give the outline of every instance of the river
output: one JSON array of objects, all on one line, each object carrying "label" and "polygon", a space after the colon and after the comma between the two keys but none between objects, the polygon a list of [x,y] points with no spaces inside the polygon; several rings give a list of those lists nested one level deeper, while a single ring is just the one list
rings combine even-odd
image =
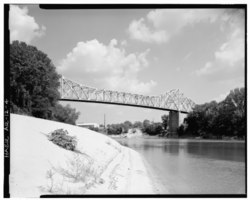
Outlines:
[{"label": "river", "polygon": [[150,166],[149,166],[153,171],[155,178],[164,188],[164,193],[173,194],[245,194],[245,180],[246,176],[245,171],[245,143],[238,141],[213,141],[205,140],[175,139],[149,138],[124,138],[116,139],[118,142],[135,150],[141,154]]}]

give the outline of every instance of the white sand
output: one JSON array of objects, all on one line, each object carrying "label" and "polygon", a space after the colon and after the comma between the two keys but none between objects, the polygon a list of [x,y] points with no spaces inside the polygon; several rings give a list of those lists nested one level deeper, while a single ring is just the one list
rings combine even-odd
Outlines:
[{"label": "white sand", "polygon": [[[159,192],[150,177],[144,161],[140,154],[133,150],[122,146],[114,140],[102,134],[83,128],[62,123],[30,117],[13,114],[11,114],[11,150],[10,148],[11,158],[10,191],[11,197],[38,197],[43,194],[154,194]],[[71,136],[76,136],[78,141],[77,148],[78,153],[66,150],[54,144],[47,139],[47,134],[55,130],[61,128],[67,130]],[[64,173],[66,171],[78,179],[71,178]]]}]

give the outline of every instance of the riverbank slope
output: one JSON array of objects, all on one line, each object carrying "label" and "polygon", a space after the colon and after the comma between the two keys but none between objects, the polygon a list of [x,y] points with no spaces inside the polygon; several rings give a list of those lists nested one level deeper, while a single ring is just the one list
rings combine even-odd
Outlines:
[{"label": "riverbank slope", "polygon": [[[122,146],[114,140],[106,136],[88,129],[62,123],[14,114],[11,115],[10,152],[11,157],[10,180],[10,193],[11,197],[38,197],[45,194],[153,194],[158,193],[157,189],[150,177],[144,161],[140,154],[129,148]],[[77,137],[77,144],[76,151],[67,150],[56,145],[47,139],[48,134],[57,129],[63,129],[68,131],[69,135]]]}]

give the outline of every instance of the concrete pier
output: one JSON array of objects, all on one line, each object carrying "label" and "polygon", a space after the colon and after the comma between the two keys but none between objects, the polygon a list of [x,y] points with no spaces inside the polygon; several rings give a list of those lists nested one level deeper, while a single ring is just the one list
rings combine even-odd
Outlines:
[{"label": "concrete pier", "polygon": [[169,114],[169,136],[172,138],[176,138],[178,137],[177,130],[180,124],[180,113],[177,111],[170,111]]}]

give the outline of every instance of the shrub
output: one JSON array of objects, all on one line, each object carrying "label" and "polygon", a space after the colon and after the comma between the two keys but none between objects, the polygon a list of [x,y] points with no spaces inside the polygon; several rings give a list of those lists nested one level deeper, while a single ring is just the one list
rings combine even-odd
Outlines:
[{"label": "shrub", "polygon": [[147,125],[145,129],[144,127],[144,130],[143,130],[146,134],[151,135],[157,135],[162,133],[163,129],[161,123],[154,123]]},{"label": "shrub", "polygon": [[87,180],[91,177],[95,178],[96,180],[98,176],[96,171],[93,167],[94,160],[86,160],[83,156],[79,154],[75,154],[73,158],[70,158],[67,162],[67,163],[66,167],[61,168],[63,167],[58,168],[60,174],[64,176],[66,178],[70,179],[74,182],[87,182]]},{"label": "shrub", "polygon": [[76,147],[77,142],[75,137],[70,136],[68,135],[68,131],[66,130],[61,129],[57,129],[49,134],[49,140],[53,142],[55,144],[68,150],[74,151]]},{"label": "shrub", "polygon": [[91,131],[99,132],[99,128],[97,127],[90,127],[87,129],[93,130]]},{"label": "shrub", "polygon": [[57,121],[74,125],[80,114],[80,112],[76,112],[76,110],[75,109],[70,107],[70,105],[62,106],[61,104],[57,103],[55,107],[51,110],[53,110],[53,115],[52,119],[56,121]]}]

